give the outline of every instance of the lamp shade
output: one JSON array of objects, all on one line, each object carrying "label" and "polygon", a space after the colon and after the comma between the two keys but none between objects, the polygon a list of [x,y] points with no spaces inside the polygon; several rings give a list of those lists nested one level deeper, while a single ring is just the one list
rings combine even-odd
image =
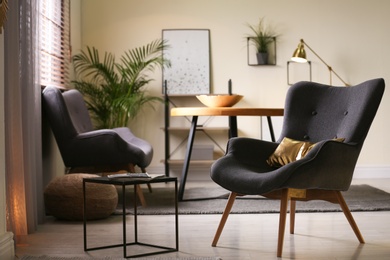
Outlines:
[{"label": "lamp shade", "polygon": [[302,41],[301,41],[296,49],[293,54],[291,60],[297,62],[304,63],[302,62],[307,62],[305,48],[304,50],[304,45]]},{"label": "lamp shade", "polygon": [[305,46],[325,65],[326,65],[329,71],[330,75],[330,85],[332,85],[332,73],[336,75],[344,84],[345,86],[349,86],[349,84],[344,81],[332,68],[332,67],[327,64],[303,39],[301,39],[299,44],[297,48],[294,52],[292,57],[291,60],[295,62],[299,62],[302,63],[307,62],[306,55],[306,53],[304,47]]}]

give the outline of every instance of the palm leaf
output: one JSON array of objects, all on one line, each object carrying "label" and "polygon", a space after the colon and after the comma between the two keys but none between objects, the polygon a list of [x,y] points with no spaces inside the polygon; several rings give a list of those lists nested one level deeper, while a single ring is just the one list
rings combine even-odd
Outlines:
[{"label": "palm leaf", "polygon": [[156,40],[145,46],[126,51],[120,59],[121,63],[117,63],[114,56],[110,53],[105,53],[102,62],[97,49],[88,47],[86,51],[82,51],[73,57],[73,62],[76,74],[76,79],[73,83],[75,87],[84,95],[89,110],[97,128],[110,128],[123,126],[127,126],[129,120],[133,118],[137,115],[144,105],[149,104],[155,101],[162,101],[162,98],[146,95],[144,87],[150,83],[153,79],[149,78],[150,72],[153,72],[156,67],[170,66],[169,61],[163,59],[162,54],[163,48],[168,48],[164,41]]}]

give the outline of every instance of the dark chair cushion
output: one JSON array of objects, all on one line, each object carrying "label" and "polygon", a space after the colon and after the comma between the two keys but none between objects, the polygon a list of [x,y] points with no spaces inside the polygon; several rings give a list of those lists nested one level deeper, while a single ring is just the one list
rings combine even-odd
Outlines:
[{"label": "dark chair cushion", "polygon": [[146,168],[150,164],[153,157],[153,149],[149,142],[135,136],[128,127],[109,129],[93,130],[91,120],[83,98],[79,91],[75,90],[71,90],[61,93],[56,87],[46,87],[42,94],[43,106],[57,142],[60,151],[65,165],[70,168],[79,167],[95,167],[111,165],[126,165],[130,164],[137,165],[142,168]]}]

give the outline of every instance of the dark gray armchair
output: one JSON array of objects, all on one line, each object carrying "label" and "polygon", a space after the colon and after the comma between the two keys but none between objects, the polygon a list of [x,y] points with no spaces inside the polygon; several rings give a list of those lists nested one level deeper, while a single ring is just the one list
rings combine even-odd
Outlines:
[{"label": "dark gray armchair", "polygon": [[148,142],[137,137],[126,127],[110,129],[94,130],[91,121],[86,105],[80,92],[76,90],[69,90],[62,93],[60,90],[54,87],[46,87],[43,91],[42,97],[43,107],[53,132],[65,165],[71,173],[79,170],[77,168],[87,168],[91,171],[100,172],[105,168],[116,170],[124,167],[128,170],[134,170],[135,165],[144,170],[150,163],[153,156],[153,148]]},{"label": "dark gray armchair", "polygon": [[[142,172],[146,172],[146,168],[151,162],[153,155],[153,148],[148,142],[135,136],[128,127],[123,127],[111,129],[94,130],[92,124],[85,102],[80,92],[76,90],[69,90],[62,93],[60,90],[54,87],[47,87],[43,90],[42,97],[43,108],[49,122],[68,173],[99,173],[123,171],[135,172],[135,167],[138,166]],[[142,205],[146,205],[142,192],[138,185],[137,191]]]},{"label": "dark gray armchair", "polygon": [[[318,199],[340,204],[342,209],[357,237],[360,242],[364,244],[364,240],[346,204],[340,191],[345,191],[349,189],[352,179],[355,166],[364,141],[377,111],[385,88],[384,79],[373,79],[352,87],[333,87],[311,82],[301,82],[296,84],[289,89],[285,103],[284,120],[281,135],[277,143],[248,138],[234,138],[229,140],[226,155],[215,162],[211,169],[211,178],[218,184],[231,192],[223,215],[211,246],[216,246],[236,197],[242,195],[258,195],[281,200],[279,226],[277,257],[281,256],[282,252],[287,209],[290,200],[290,233],[294,234],[295,206],[295,200],[305,201]],[[315,144],[303,158],[295,160],[280,167],[271,166],[267,161],[285,137],[306,143]],[[334,138],[344,138],[343,142],[335,141]]]}]

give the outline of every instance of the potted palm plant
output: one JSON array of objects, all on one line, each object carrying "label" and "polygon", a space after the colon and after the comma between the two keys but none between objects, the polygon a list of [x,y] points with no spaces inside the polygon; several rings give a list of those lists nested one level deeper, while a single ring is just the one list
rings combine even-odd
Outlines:
[{"label": "potted palm plant", "polygon": [[94,122],[97,129],[127,126],[130,119],[134,118],[139,112],[144,105],[158,100],[163,101],[160,97],[151,96],[146,93],[146,85],[152,81],[148,74],[158,67],[169,66],[169,61],[162,58],[162,50],[167,47],[164,41],[160,40],[155,40],[145,46],[126,51],[121,57],[120,62],[116,62],[114,54],[105,52],[103,59],[100,58],[99,52],[96,48],[87,47],[87,50],[75,55],[72,60],[74,66],[76,79],[72,83],[83,95]]},{"label": "potted palm plant", "polygon": [[264,18],[260,18],[258,24],[254,25],[248,24],[248,26],[251,30],[253,34],[248,35],[248,38],[251,43],[255,46],[257,53],[256,52],[258,64],[268,64],[269,49],[269,45],[273,42],[274,42],[277,36],[278,36],[270,26],[265,24]]}]

